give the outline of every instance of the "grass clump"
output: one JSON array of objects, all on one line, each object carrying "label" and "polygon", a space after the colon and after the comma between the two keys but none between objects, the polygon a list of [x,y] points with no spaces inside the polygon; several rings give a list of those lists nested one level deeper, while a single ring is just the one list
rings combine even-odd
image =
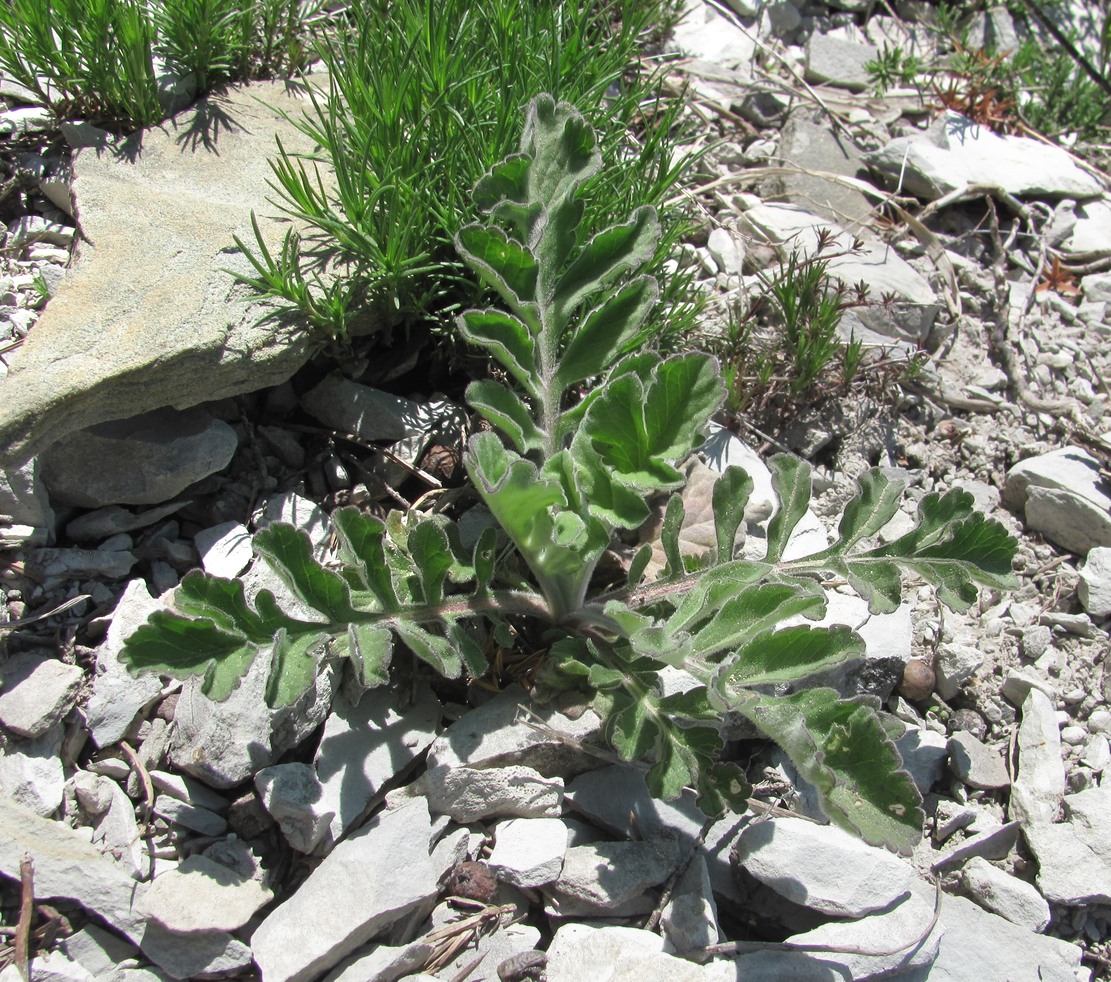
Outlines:
[{"label": "grass clump", "polygon": [[[685,225],[676,207],[662,206],[683,167],[677,149],[680,106],[658,99],[656,78],[641,61],[645,46],[673,13],[667,0],[551,3],[547,0],[437,0],[355,0],[339,28],[321,39],[319,51],[330,77],[300,127],[320,148],[306,158],[282,150],[273,165],[279,205],[307,229],[302,235],[290,232],[280,250],[268,251],[260,240],[242,247],[256,266],[252,286],[294,310],[321,335],[345,339],[372,302],[393,327],[421,322],[450,325],[452,312],[482,297],[464,271],[453,245],[454,230],[475,215],[468,193],[490,166],[515,147],[522,109],[539,90],[582,107],[598,130],[603,158],[628,164],[599,173],[587,206],[587,220],[601,223],[641,202],[660,206],[663,234],[652,264],[657,267],[675,248]],[[688,280],[672,282],[664,299],[681,331],[691,325]]]},{"label": "grass clump", "polygon": [[159,96],[158,61],[179,75],[191,75],[200,94],[223,82],[294,73],[307,64],[306,23],[319,10],[319,0],[49,0],[8,0],[0,5],[0,72],[34,92],[60,119],[80,117],[127,130],[157,123],[167,114]]}]

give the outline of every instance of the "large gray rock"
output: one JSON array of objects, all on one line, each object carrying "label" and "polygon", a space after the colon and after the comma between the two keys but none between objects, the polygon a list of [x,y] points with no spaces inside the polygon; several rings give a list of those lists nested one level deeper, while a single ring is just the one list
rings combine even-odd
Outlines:
[{"label": "large gray rock", "polygon": [[236,433],[229,425],[196,408],[180,412],[164,408],[124,420],[111,421],[71,433],[51,445],[40,457],[42,479],[54,501],[86,508],[95,508],[115,504],[159,504],[171,499],[191,485],[227,467],[237,447]]},{"label": "large gray rock", "polygon": [[741,29],[712,4],[703,0],[689,0],[685,5],[683,18],[675,27],[671,41],[684,55],[735,70],[745,78],[750,78],[756,50],[756,39],[754,35]]},{"label": "large gray rock", "polygon": [[1035,824],[1024,828],[1024,836],[1039,864],[1038,886],[1044,896],[1052,902],[1074,905],[1089,904],[1111,904],[1111,787],[1096,787],[1064,798],[1066,821],[1058,824]]},{"label": "large gray rock", "polygon": [[333,702],[313,763],[321,791],[318,809],[332,813],[326,841],[338,841],[343,832],[361,815],[373,796],[388,781],[409,766],[434,740],[442,710],[439,701],[429,688],[420,689],[410,704],[398,706],[396,694],[389,687],[379,687],[354,696],[342,689]]},{"label": "large gray rock", "polygon": [[440,766],[428,769],[423,779],[429,809],[436,814],[446,814],[462,824],[490,817],[514,817],[533,818],[558,817],[564,793],[562,778],[546,778],[533,768],[516,765],[488,769]]},{"label": "large gray rock", "polygon": [[82,668],[36,652],[27,652],[13,657],[4,664],[2,670],[3,688],[0,692],[0,724],[12,732],[25,737],[38,737],[63,719],[75,703],[84,675]]},{"label": "large gray rock", "polygon": [[889,852],[871,846],[837,827],[817,825],[797,819],[775,818],[749,825],[741,834],[734,849],[736,864],[762,883],[793,902],[832,916],[857,917],[886,908],[907,893],[915,879],[914,868]]},{"label": "large gray rock", "polygon": [[1094,547],[1111,547],[1111,498],[1102,485],[1099,462],[1079,447],[1068,446],[1021,462],[1008,471],[1001,502],[1009,509],[1024,514],[1027,525],[1063,547],[1083,555]]},{"label": "large gray rock", "polygon": [[401,808],[383,813],[338,846],[288,900],[268,915],[249,940],[266,982],[304,982],[318,977],[354,951],[412,912],[431,909],[431,903],[439,891],[438,876],[427,851],[433,827],[423,800],[417,800]]},{"label": "large gray rock", "polygon": [[[864,166],[863,155],[852,142],[828,126],[800,111],[793,111],[782,130],[777,156],[787,164],[809,171],[819,171],[854,178]],[[802,200],[819,215],[842,226],[866,221],[872,210],[872,203],[862,192],[839,182],[809,173],[780,175],[770,180],[767,188],[768,196],[788,195],[790,200]]]},{"label": "large gray rock", "polygon": [[138,944],[141,940],[145,919],[132,908],[147,889],[145,884],[137,883],[122,866],[106,858],[83,836],[62,823],[41,818],[0,794],[0,873],[19,882],[21,857],[29,853],[34,865],[35,894],[37,899],[64,898],[75,900],[88,910],[101,916],[111,926]]},{"label": "large gray rock", "polygon": [[674,840],[656,840],[650,841],[601,842],[567,849],[560,878],[543,890],[559,917],[593,916],[623,916],[650,911],[654,900],[646,892],[664,881],[675,867],[677,857]]},{"label": "large gray rock", "polygon": [[577,922],[560,926],[549,947],[545,976],[548,982],[635,982],[639,980],[666,980],[670,982],[729,982],[737,978],[736,969],[730,963],[713,963],[701,966],[666,952],[664,938],[653,932],[637,928],[620,926],[593,926]]},{"label": "large gray rock", "polygon": [[64,727],[57,725],[36,738],[10,742],[6,748],[0,751],[0,795],[17,802],[43,817],[51,816],[62,804],[65,780],[62,762],[60,756]]},{"label": "large gray rock", "polygon": [[1064,150],[1026,137],[1000,136],[954,112],[947,110],[927,132],[911,137],[899,137],[868,156],[868,162],[904,191],[932,200],[969,185],[995,187],[1017,196],[1093,198],[1103,192],[1099,181],[1078,166]]},{"label": "large gray rock", "polygon": [[1007,873],[980,857],[973,857],[961,872],[962,885],[971,898],[984,908],[1014,923],[1037,932],[1043,931],[1050,921],[1050,910],[1046,901],[1033,885]]},{"label": "large gray rock", "polygon": [[[275,311],[225,270],[249,274],[253,270],[232,239],[253,243],[252,211],[269,249],[279,249],[290,222],[274,216],[269,159],[275,155],[277,136],[290,153],[312,152],[312,142],[292,124],[310,104],[304,89],[282,80],[239,88],[204,99],[173,119],[123,140],[76,151],[74,190],[82,232],[73,266],[24,344],[11,357],[9,375],[0,381],[0,460],[23,461],[72,431],[168,406],[180,408],[281,383],[303,364],[318,343],[291,318],[265,319]],[[373,329],[375,317],[368,314],[366,329]]]},{"label": "large gray rock", "polygon": [[99,747],[105,747],[121,739],[142,709],[159,697],[163,687],[158,675],[144,674],[133,678],[118,658],[126,638],[148,619],[149,614],[161,608],[161,604],[152,598],[143,580],[133,580],[127,586],[116,607],[106,639],[97,652],[97,674],[94,679],[92,693],[85,708],[86,724],[94,743]]},{"label": "large gray rock", "polygon": [[272,891],[258,881],[203,856],[195,855],[184,860],[176,867],[157,876],[136,906],[167,929],[179,933],[235,930],[246,924],[254,914],[272,898]]},{"label": "large gray rock", "polygon": [[251,949],[228,933],[216,931],[192,932],[185,934],[171,932],[152,920],[145,929],[142,941],[143,952],[169,975],[176,979],[187,979],[195,977],[217,978],[233,974],[249,966],[252,960]]},{"label": "large gray rock", "polygon": [[560,876],[568,846],[568,828],[561,819],[511,819],[497,824],[495,846],[487,861],[490,869],[499,880],[521,888],[537,887],[552,882]]},{"label": "large gray rock", "polygon": [[862,91],[869,86],[869,76],[864,64],[876,59],[880,51],[874,46],[836,38],[816,31],[809,39],[806,46],[805,76],[807,81],[828,84],[853,91]]},{"label": "large gray rock", "polygon": [[0,526],[7,523],[41,530],[42,535],[53,535],[54,515],[46,491],[42,483],[37,460],[8,468],[0,468]]},{"label": "large gray rock", "polygon": [[[903,978],[903,972],[929,969],[938,954],[939,946],[946,929],[942,923],[935,925],[925,938],[918,940],[932,916],[930,904],[911,894],[891,908],[857,919],[832,922],[803,933],[792,935],[789,943],[802,947],[813,945],[845,950],[811,954],[805,951],[757,951],[742,955],[734,961],[738,978],[758,982],[789,979],[799,982],[822,982],[851,979],[855,982],[876,978]],[[902,943],[906,948],[893,952]]]},{"label": "large gray rock", "polygon": [[[941,922],[944,928],[937,957],[931,966],[911,970],[897,976],[900,982],[979,982],[1005,979],[1009,982],[1077,982],[1090,976],[1081,967],[1082,949],[1076,945],[1032,932],[1029,928],[1014,924],[1002,917],[984,910],[965,898],[947,894],[943,900]],[[915,889],[921,898],[933,902],[933,887],[923,883]]]}]

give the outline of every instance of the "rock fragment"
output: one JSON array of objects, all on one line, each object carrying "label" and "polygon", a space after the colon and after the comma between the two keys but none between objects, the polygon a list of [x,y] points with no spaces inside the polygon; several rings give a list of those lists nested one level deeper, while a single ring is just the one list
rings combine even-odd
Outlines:
[{"label": "rock fragment", "polygon": [[459,822],[465,823],[491,817],[518,817],[531,818],[558,817],[564,792],[563,779],[544,777],[532,768],[515,764],[491,769],[440,766],[429,769],[423,779],[430,810],[436,814],[447,814]]},{"label": "rock fragment", "polygon": [[775,818],[753,824],[744,829],[735,845],[732,860],[755,878],[791,901],[832,916],[857,917],[886,908],[906,894],[915,878],[913,867],[890,853],[868,845],[850,834],[832,826],[822,826],[795,819]]},{"label": "rock fragment", "polygon": [[235,522],[226,522],[197,532],[195,542],[204,569],[211,575],[228,579],[234,578],[244,571],[253,559],[253,552],[250,533],[243,524]]},{"label": "rock fragment", "polygon": [[1066,821],[1058,824],[1034,823],[1024,827],[1023,834],[1039,865],[1038,886],[1044,897],[1051,902],[1070,905],[1093,904],[1111,904],[1111,788],[1095,787],[1064,798]]},{"label": "rock fragment", "polygon": [[497,824],[495,846],[487,861],[491,870],[500,881],[522,888],[539,887],[558,879],[568,846],[568,828],[560,819],[512,819]]},{"label": "rock fragment", "polygon": [[1091,549],[1079,571],[1078,597],[1082,605],[1090,616],[1097,619],[1111,616],[1111,548],[1099,546]]},{"label": "rock fragment", "polygon": [[417,800],[401,808],[381,814],[336,847],[290,898],[269,914],[249,940],[266,982],[307,982],[332,968],[362,945],[387,931],[390,926],[415,912],[428,911],[439,890],[438,875],[427,856],[432,827],[424,801]]},{"label": "rock fragment", "polygon": [[544,893],[549,899],[553,912],[560,917],[627,916],[650,911],[655,900],[647,892],[662,883],[674,867],[677,853],[671,840],[602,842],[567,849],[560,878],[545,888]]},{"label": "rock fragment", "polygon": [[60,756],[64,728],[59,724],[36,738],[12,742],[0,755],[0,794],[29,809],[39,816],[46,817],[53,815],[62,804],[65,784],[65,777]]},{"label": "rock fragment", "polygon": [[806,46],[805,79],[810,82],[824,83],[854,91],[862,91],[869,86],[869,78],[865,64],[876,59],[880,51],[873,46],[840,39],[816,32],[810,36]]},{"label": "rock fragment", "polygon": [[968,862],[961,871],[961,882],[968,895],[985,909],[1000,916],[1017,925],[1026,927],[1035,932],[1042,932],[1050,921],[1050,912],[1048,904],[1034,886],[1007,873],[980,857],[975,857]]},{"label": "rock fragment", "polygon": [[1010,778],[1004,761],[998,750],[987,746],[967,731],[958,731],[949,739],[948,744],[951,768],[960,780],[970,787],[987,790],[993,790],[1010,786]]},{"label": "rock fragment", "polygon": [[179,934],[197,932],[230,932],[242,927],[258,910],[272,899],[272,891],[257,880],[242,875],[228,867],[199,855],[193,855],[182,861],[177,867],[156,876],[137,907],[168,930]]},{"label": "rock fragment", "polygon": [[1056,819],[1065,787],[1065,770],[1062,758],[1060,736],[1055,709],[1049,697],[1039,690],[1031,688],[1023,703],[1017,738],[1017,773],[1012,786],[1009,808],[1010,817],[1026,824],[1050,823]]},{"label": "rock fragment", "polygon": [[81,668],[36,652],[25,652],[13,656],[3,666],[3,688],[0,692],[0,724],[13,733],[26,737],[38,737],[62,720],[74,705],[84,676]]},{"label": "rock fragment", "polygon": [[226,468],[236,450],[237,438],[232,427],[199,409],[181,411],[162,409],[128,419],[103,423],[64,437],[40,456],[43,480],[53,500],[86,508],[96,508],[116,504],[162,504],[201,479]]}]

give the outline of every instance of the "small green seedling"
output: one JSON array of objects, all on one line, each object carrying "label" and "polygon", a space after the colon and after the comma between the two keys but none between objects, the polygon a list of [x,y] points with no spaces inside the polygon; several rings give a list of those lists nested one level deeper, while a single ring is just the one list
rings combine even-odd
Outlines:
[{"label": "small green seedling", "polygon": [[[923,497],[914,529],[878,548],[864,546],[899,510],[901,487],[876,470],[864,476],[829,548],[802,559],[785,559],[788,541],[810,503],[810,468],[788,455],[770,460],[778,502],[762,559],[740,558],[735,547],[753,480],[739,467],[727,467],[712,489],[713,545],[693,564],[680,555],[685,464],[725,395],[716,360],[699,352],[662,357],[652,350],[657,282],[640,271],[656,248],[657,220],[652,207],[637,207],[625,222],[586,235],[580,191],[602,167],[594,133],[574,107],[540,95],[530,104],[520,150],[497,164],[477,185],[474,198],[489,222],[464,226],[455,240],[462,259],[496,291],[505,306],[468,310],[458,320],[464,337],[498,363],[503,379],[472,382],[467,400],[494,427],[471,438],[464,457],[469,478],[493,519],[472,549],[463,550],[457,528],[445,515],[391,515],[384,521],[348,507],[332,513],[340,563],[326,567],[315,558],[308,536],[288,524],[272,524],[254,536],[254,548],[312,617],[293,616],[264,588],[248,601],[242,582],[191,571],[180,583],[172,609],[157,611],[127,639],[121,657],[132,671],[201,678],[202,692],[226,699],[258,656],[269,660],[268,701],[288,706],[305,693],[325,666],[342,661],[362,686],[385,685],[397,641],[445,677],[482,676],[488,669],[481,632],[540,621],[547,655],[536,681],[540,694],[582,694],[602,718],[604,735],[624,760],[646,762],[649,790],[666,799],[693,788],[708,815],[746,810],[750,789],[739,766],[722,761],[721,715],[736,712],[781,746],[816,792],[829,819],[874,843],[909,853],[921,835],[920,798],[892,742],[894,731],[871,698],[841,699],[833,689],[805,686],[808,676],[864,654],[863,639],[847,626],[814,627],[827,608],[823,578],[845,579],[878,613],[900,604],[902,569],[935,585],[942,603],[964,610],[977,598],[977,584],[1010,587],[1015,543],[1000,525],[981,516],[964,490]],[[657,497],[666,499],[660,547],[667,561],[656,580],[644,580],[653,548],[641,547],[621,588],[597,588],[594,572],[617,536],[642,526]],[[675,668],[685,672],[691,687],[666,694],[660,677]]]}]

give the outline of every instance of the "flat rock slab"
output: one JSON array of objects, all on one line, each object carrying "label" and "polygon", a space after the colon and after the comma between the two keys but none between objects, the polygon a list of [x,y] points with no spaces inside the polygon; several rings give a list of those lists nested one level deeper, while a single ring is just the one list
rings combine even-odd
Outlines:
[{"label": "flat rock slab", "polygon": [[270,158],[276,155],[276,136],[291,154],[312,151],[312,144],[284,115],[298,120],[310,103],[304,88],[283,82],[254,84],[207,98],[158,127],[141,131],[118,143],[81,149],[74,155],[74,189],[81,236],[74,264],[25,343],[11,357],[9,376],[0,381],[0,460],[23,461],[72,431],[168,406],[182,408],[280,383],[290,377],[314,349],[314,341],[295,323],[263,318],[274,311],[226,271],[253,272],[232,237],[253,243],[252,211],[269,249],[279,248],[290,221],[273,217]]},{"label": "flat rock slab", "polygon": [[18,735],[32,738],[40,736],[63,719],[75,702],[84,674],[81,668],[35,652],[27,652],[13,657],[5,664],[3,674],[3,690],[0,694],[0,725]]},{"label": "flat rock slab", "polygon": [[1038,885],[1045,898],[1053,902],[1071,905],[1111,903],[1111,788],[1097,787],[1064,798],[1065,810],[1068,821],[1058,824],[1034,824],[1024,829],[1024,836],[1039,864]]},{"label": "flat rock slab", "polygon": [[5,795],[0,798],[0,873],[19,882],[21,857],[29,853],[34,865],[35,894],[37,899],[64,898],[75,900],[88,910],[101,916],[110,925],[138,944],[143,934],[145,919],[131,906],[141,898],[147,887],[135,881],[122,866],[102,856],[97,848],[79,834],[62,823],[43,818],[12,802]]},{"label": "flat rock slab", "polygon": [[736,863],[757,879],[791,901],[832,916],[857,917],[886,908],[909,891],[916,878],[913,867],[886,851],[870,846],[838,828],[783,818],[754,823],[743,831],[735,848]]},{"label": "flat rock slab", "polygon": [[1102,191],[1099,181],[1078,166],[1064,150],[1025,137],[1013,136],[1002,137],[956,113],[948,111],[925,134],[894,139],[885,147],[868,156],[868,161],[904,191],[932,200],[968,186],[998,187],[1011,194],[1021,196],[1086,198],[1100,195]]},{"label": "flat rock slab", "polygon": [[170,930],[179,933],[235,930],[244,925],[274,894],[257,881],[202,856],[196,855],[186,859],[177,867],[157,876],[137,907]]},{"label": "flat rock slab", "polygon": [[437,873],[427,851],[433,826],[423,800],[383,814],[339,845],[287,901],[272,912],[254,933],[250,942],[265,982],[304,982],[318,977],[402,918],[433,900],[439,890]]}]

